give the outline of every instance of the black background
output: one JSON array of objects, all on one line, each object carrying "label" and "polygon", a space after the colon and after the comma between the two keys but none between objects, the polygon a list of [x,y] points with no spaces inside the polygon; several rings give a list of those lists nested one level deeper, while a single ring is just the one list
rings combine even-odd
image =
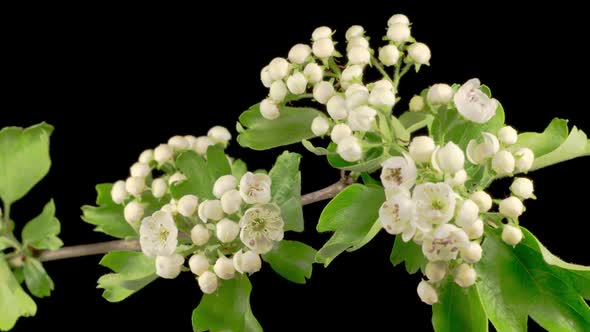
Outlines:
[{"label": "black background", "polygon": [[[53,165],[49,175],[13,208],[13,218],[20,224],[38,214],[51,196],[55,199],[65,245],[88,243],[110,239],[79,219],[81,205],[95,202],[94,184],[124,179],[142,149],[155,146],[175,134],[204,135],[209,127],[221,123],[232,130],[239,114],[267,94],[259,79],[260,69],[276,56],[285,56],[293,44],[308,41],[315,26],[328,25],[337,31],[336,38],[344,45],[344,33],[351,24],[362,24],[370,33],[373,48],[379,46],[388,18],[396,12],[406,13],[413,23],[412,35],[429,45],[433,53],[431,64],[418,74],[410,73],[401,83],[402,103],[426,86],[437,82],[460,83],[477,76],[490,87],[506,110],[507,122],[521,131],[542,130],[554,117],[569,118],[571,123],[590,131],[588,112],[587,55],[583,50],[588,30],[581,6],[536,4],[524,9],[494,3],[462,5],[448,2],[435,6],[426,2],[358,2],[353,5],[338,4],[325,8],[293,1],[263,6],[238,8],[223,1],[200,8],[122,7],[100,8],[30,8],[17,12],[4,12],[13,18],[2,34],[2,105],[0,125],[28,126],[43,120],[55,126],[51,144]],[[388,259],[394,238],[382,232],[360,251],[341,255],[327,269],[315,265],[312,279],[305,286],[292,284],[274,274],[268,266],[251,278],[254,286],[251,300],[254,313],[267,331],[306,330],[394,330],[404,324],[418,331],[430,329],[430,308],[419,301],[415,291],[420,275],[408,276],[402,266],[392,267]],[[109,304],[95,287],[97,278],[107,271],[98,265],[99,256],[52,262],[45,265],[57,285],[52,297],[38,301],[38,316],[19,320],[14,331],[59,330],[159,330],[190,331],[190,314],[201,298],[197,284],[188,273],[173,281],[158,280],[122,303]],[[522,221],[553,253],[579,264],[590,265],[586,241],[588,172],[590,159],[585,158],[533,173],[538,201],[527,201],[527,211]],[[310,192],[334,182],[339,176],[322,158],[305,153],[302,163],[303,192]],[[318,248],[330,235],[313,232],[323,204],[305,206],[306,232],[287,237],[303,240]],[[228,151],[248,161],[250,168],[269,167],[281,149],[263,152],[246,151],[234,143]],[[508,194],[509,181],[494,185],[494,192],[500,196]],[[288,149],[303,152],[299,145]]]}]

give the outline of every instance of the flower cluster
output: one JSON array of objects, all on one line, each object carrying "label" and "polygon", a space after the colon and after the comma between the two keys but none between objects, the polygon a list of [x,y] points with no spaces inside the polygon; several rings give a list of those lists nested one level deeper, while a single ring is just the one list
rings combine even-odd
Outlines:
[{"label": "flower cluster", "polygon": [[[178,154],[191,150],[205,158],[208,147],[215,144],[226,147],[232,136],[226,128],[216,126],[211,129],[207,136],[198,137],[188,136],[173,136],[167,143],[143,152],[130,170],[131,176],[125,181],[116,181],[110,194],[115,203],[124,205],[124,219],[138,231],[142,251],[146,256],[155,257],[156,274],[167,279],[176,278],[182,270],[187,256],[189,269],[197,276],[199,286],[204,293],[211,294],[217,290],[220,280],[233,279],[236,273],[255,273],[261,268],[261,255],[271,250],[275,242],[282,240],[284,224],[279,207],[271,201],[271,179],[267,174],[246,172],[239,178],[228,174],[217,178],[211,190],[212,197],[205,198],[190,194],[174,199],[170,188],[188,179],[185,175],[176,170],[175,159]],[[142,202],[153,199],[158,200],[160,208],[147,215]],[[154,170],[164,171],[164,175],[153,179]]]}]

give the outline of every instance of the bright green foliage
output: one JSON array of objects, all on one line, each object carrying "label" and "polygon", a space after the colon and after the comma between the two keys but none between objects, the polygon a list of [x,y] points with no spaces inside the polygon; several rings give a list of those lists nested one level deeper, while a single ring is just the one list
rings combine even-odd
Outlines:
[{"label": "bright green foliage", "polygon": [[114,251],[105,255],[100,262],[100,264],[113,270],[115,273],[106,274],[99,278],[98,283],[98,288],[104,288],[103,297],[111,302],[118,302],[123,300],[138,291],[157,278],[155,271],[155,263],[153,258],[145,256],[142,252],[122,251]]},{"label": "bright green foliage", "polygon": [[408,132],[412,133],[420,129],[425,127],[430,126],[434,119],[433,116],[425,112],[409,112],[409,111],[402,114],[399,118],[399,120],[404,127],[405,127]]},{"label": "bright green foliage", "polygon": [[54,288],[54,284],[52,280],[43,267],[40,261],[34,258],[27,257],[24,263],[23,269],[24,277],[27,287],[32,294],[38,297],[42,297],[49,296],[51,292]]},{"label": "bright green foliage", "polygon": [[393,248],[390,257],[391,262],[395,267],[405,261],[405,266],[408,273],[413,274],[415,273],[426,265],[427,261],[422,252],[421,246],[418,245],[412,241],[406,242],[402,240],[401,236],[396,236]]},{"label": "bright green foliage", "polygon": [[46,249],[53,250],[57,249],[63,245],[63,243],[57,236],[60,232],[60,225],[59,221],[55,216],[55,205],[52,199],[43,209],[42,213],[27,223],[22,230],[22,240],[24,246],[30,246],[36,249]]},{"label": "bright green foliage", "polygon": [[299,232],[303,231],[304,225],[303,213],[301,203],[301,174],[299,170],[299,166],[301,155],[285,151],[282,155],[278,157],[273,167],[269,173],[272,181],[271,188],[272,199],[281,209],[283,219],[285,223],[284,231],[292,230]]},{"label": "bright green foliage", "polygon": [[124,238],[136,236],[136,231],[125,221],[123,212],[124,208],[123,205],[114,203],[111,198],[111,194],[112,184],[108,183],[103,184],[98,184],[96,187],[97,195],[96,207],[87,205],[82,207],[82,219],[87,222],[96,226],[95,231],[102,232],[117,238]]},{"label": "bright green foliage", "polygon": [[30,296],[26,294],[13,274],[2,253],[0,253],[0,330],[5,331],[10,330],[15,324],[19,317],[24,316],[31,316],[35,315],[37,308],[35,303]]},{"label": "bright green foliage", "polygon": [[311,276],[313,270],[312,265],[315,260],[316,250],[306,244],[296,241],[282,240],[269,252],[263,256],[263,259],[270,264],[275,271],[286,279],[295,283],[304,284]]},{"label": "bright green foliage", "polygon": [[443,282],[444,284],[439,295],[439,302],[432,306],[433,313],[432,322],[435,331],[440,332],[468,331],[473,332],[484,332],[488,331],[488,322],[487,317],[481,302],[477,287],[474,286],[466,288],[462,288],[453,281],[451,277],[447,277]]}]

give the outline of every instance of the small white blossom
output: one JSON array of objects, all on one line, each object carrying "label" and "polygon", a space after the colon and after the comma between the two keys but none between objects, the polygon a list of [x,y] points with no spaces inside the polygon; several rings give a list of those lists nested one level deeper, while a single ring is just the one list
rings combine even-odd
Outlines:
[{"label": "small white blossom", "polygon": [[152,194],[155,198],[159,198],[163,197],[166,193],[168,188],[167,184],[165,180],[161,178],[156,178],[158,179],[154,179],[151,185]]},{"label": "small white blossom", "polygon": [[523,235],[521,230],[519,227],[510,225],[505,225],[503,228],[502,234],[501,236],[503,241],[508,244],[512,246],[515,246],[522,241]]},{"label": "small white blossom", "polygon": [[311,129],[313,133],[317,136],[321,136],[325,134],[330,128],[328,120],[323,116],[319,114],[312,122]]},{"label": "small white blossom", "polygon": [[188,262],[191,272],[198,276],[202,275],[205,272],[209,270],[210,265],[208,260],[207,257],[201,254],[196,254],[190,257],[189,262]]},{"label": "small white blossom", "polygon": [[121,204],[127,197],[128,193],[126,189],[126,182],[122,180],[119,180],[114,183],[111,190],[111,198],[113,202],[117,204]]},{"label": "small white blossom", "polygon": [[216,275],[212,272],[209,271],[205,271],[200,277],[199,275],[198,282],[199,286],[202,292],[206,294],[211,294],[213,293],[217,290],[218,286],[218,279]]},{"label": "small white blossom", "polygon": [[145,255],[150,257],[161,256],[169,256],[173,254],[176,249],[178,241],[177,242],[178,231],[177,227],[171,214],[163,211],[158,211],[150,216],[143,219],[139,228],[140,244],[142,251]]},{"label": "small white blossom", "polygon": [[464,165],[464,161],[465,157],[463,152],[459,146],[452,142],[448,142],[445,146],[441,148],[437,148],[433,153],[431,159],[432,165],[434,169],[446,173],[450,174],[454,174],[459,171],[463,169]]},{"label": "small white blossom", "polygon": [[241,249],[233,255],[233,264],[236,271],[240,273],[249,273],[251,274],[257,272],[261,269],[261,265],[262,263],[259,254],[253,251],[243,252]]},{"label": "small white blossom", "polygon": [[369,43],[367,39],[363,37],[356,37],[348,41],[346,50],[349,51],[354,47],[360,47],[368,50],[369,46]]},{"label": "small white blossom", "polygon": [[505,175],[513,173],[515,166],[515,158],[510,152],[505,150],[502,150],[495,154],[492,160],[492,168],[497,174],[501,175]]},{"label": "small white blossom", "polygon": [[530,179],[524,178],[515,178],[510,188],[511,192],[515,195],[523,199],[534,198],[534,188],[533,183]]},{"label": "small white blossom", "polygon": [[445,183],[449,184],[453,188],[461,186],[467,181],[468,177],[467,173],[464,169],[457,171],[454,175],[446,174],[445,177]]},{"label": "small white blossom", "polygon": [[463,228],[463,229],[466,233],[468,235],[469,239],[476,239],[480,238],[483,234],[484,230],[484,225],[482,220],[478,218],[475,222],[468,226]]},{"label": "small white blossom", "polygon": [[222,195],[220,199],[222,208],[226,214],[233,214],[239,211],[240,207],[242,203],[242,198],[240,193],[237,189],[233,189],[226,192]]},{"label": "small white blossom", "polygon": [[127,192],[134,196],[139,196],[144,191],[146,187],[145,182],[145,178],[143,177],[130,177],[126,180],[125,184],[125,188]]},{"label": "small white blossom", "polygon": [[349,85],[345,92],[346,100],[346,104],[347,108],[351,110],[367,103],[369,98],[369,92],[367,88],[363,85],[356,83],[352,83],[354,84]]},{"label": "small white blossom", "polygon": [[137,162],[132,165],[130,169],[130,173],[132,177],[146,177],[151,172],[151,168],[145,163]]},{"label": "small white blossom", "polygon": [[237,187],[237,179],[232,175],[224,175],[220,177],[219,177],[214,184],[213,189],[213,193],[215,197],[220,198],[221,198],[224,193]]},{"label": "small white blossom", "polygon": [[383,107],[390,108],[394,106],[396,99],[396,97],[392,89],[384,88],[373,88],[369,96],[368,102],[372,105],[378,107]]},{"label": "small white blossom", "polygon": [[444,224],[437,227],[432,234],[430,234],[423,239],[422,252],[429,261],[447,261],[456,259],[457,256],[460,250],[470,243],[467,234],[461,229],[451,224]]},{"label": "small white blossom", "polygon": [[180,274],[182,265],[184,264],[184,257],[178,254],[175,254],[170,256],[157,256],[155,261],[156,269],[156,274],[161,277],[167,279],[174,279]]},{"label": "small white blossom", "polygon": [[413,191],[412,199],[415,207],[412,219],[413,224],[424,232],[430,231],[433,224],[441,224],[446,223],[452,219],[455,211],[456,201],[455,194],[450,186],[445,183],[424,183],[416,185]]},{"label": "small white blossom", "polygon": [[264,204],[258,205],[246,210],[239,223],[241,228],[240,237],[241,241],[249,248],[260,254],[266,253],[272,249],[273,241],[279,241],[283,239],[284,231],[284,222],[282,218],[280,208],[275,204]]},{"label": "small white blossom", "polygon": [[189,148],[189,143],[186,139],[185,137],[176,135],[176,136],[171,137],[168,141],[168,145],[173,148],[172,149],[177,151],[181,150],[185,150]]},{"label": "small white blossom", "polygon": [[379,49],[379,60],[386,66],[391,66],[396,65],[399,59],[400,55],[400,53],[398,49],[395,45],[387,45]]},{"label": "small white blossom", "polygon": [[312,34],[312,41],[316,41],[320,39],[327,38],[331,38],[332,34],[332,29],[326,26],[322,26],[315,29]]},{"label": "small white blossom", "polygon": [[137,223],[143,218],[144,214],[144,208],[139,202],[135,201],[131,201],[125,206],[124,211],[124,217],[127,222],[132,225],[136,225],[134,226],[137,227]]},{"label": "small white blossom", "polygon": [[528,148],[522,148],[517,151],[514,153],[516,159],[515,161],[515,165],[516,169],[520,172],[526,172],[532,168],[534,160],[534,155],[533,151]]},{"label": "small white blossom", "polygon": [[286,77],[289,73],[291,68],[291,66],[287,60],[283,58],[277,57],[272,60],[269,65],[269,73],[272,80],[281,80]]},{"label": "small white blossom", "polygon": [[185,195],[178,200],[177,205],[177,210],[179,214],[186,217],[190,217],[196,212],[199,200],[197,196],[193,195]]},{"label": "small white blossom", "polygon": [[220,200],[205,200],[198,206],[198,210],[197,212],[200,219],[206,224],[209,220],[217,221],[222,219],[224,215]]},{"label": "small white blossom", "polygon": [[460,287],[466,288],[471,286],[475,284],[477,275],[475,269],[469,265],[464,263],[459,265],[455,271],[455,275],[454,280]]},{"label": "small white blossom", "polygon": [[338,124],[333,127],[333,128],[330,135],[333,142],[337,144],[339,144],[343,139],[352,135],[352,131],[348,125],[344,124]]},{"label": "small white blossom", "polygon": [[411,36],[411,33],[409,25],[404,23],[394,23],[388,27],[387,34],[388,39],[396,43],[400,43],[408,41]]},{"label": "small white blossom", "polygon": [[270,66],[268,65],[261,70],[260,75],[260,79],[263,84],[264,87],[269,88],[273,80],[270,74],[270,70],[269,72]]},{"label": "small white blossom", "polygon": [[405,153],[403,157],[398,156],[392,157],[386,160],[381,164],[382,168],[380,178],[384,188],[389,189],[398,188],[400,187],[408,190],[415,185],[417,174],[417,170],[413,159]]},{"label": "small white blossom", "polygon": [[313,54],[319,58],[324,59],[329,57],[333,55],[335,50],[334,43],[331,38],[323,38],[317,40],[313,42],[312,47]]},{"label": "small white blossom", "polygon": [[236,238],[240,231],[239,224],[229,219],[225,218],[221,220],[216,224],[216,235],[219,240],[223,243],[227,243],[231,242]]},{"label": "small white blossom", "polygon": [[498,103],[496,99],[488,97],[484,92],[480,90],[480,83],[479,79],[471,79],[458,89],[454,96],[454,102],[457,109],[460,114],[467,119],[476,123],[485,123],[491,119],[496,114],[496,110],[498,107]]},{"label": "small white blossom", "polygon": [[271,179],[268,175],[259,173],[255,174],[250,172],[246,172],[240,180],[239,190],[243,200],[248,204],[265,203],[270,202],[271,198]]},{"label": "small white blossom", "polygon": [[471,200],[476,203],[478,207],[480,212],[484,213],[487,212],[491,209],[492,205],[492,200],[491,196],[484,191],[476,191],[470,196],[470,200]]},{"label": "small white blossom", "polygon": [[[363,69],[361,66],[357,65],[352,65],[348,66],[342,71],[341,78],[342,81],[350,82],[357,81],[361,81],[363,76]],[[343,84],[343,88],[347,89],[348,85],[344,86]]]},{"label": "small white blossom", "polygon": [[470,140],[467,147],[467,157],[469,161],[473,164],[484,164],[487,159],[494,156],[498,152],[500,148],[500,144],[497,137],[490,133],[486,132],[482,132],[483,142],[478,144],[476,140]]},{"label": "small white blossom", "polygon": [[323,81],[316,83],[313,89],[313,96],[315,100],[322,104],[326,104],[334,95],[335,91],[333,86],[332,83],[326,81]]},{"label": "small white blossom", "polygon": [[412,112],[418,112],[423,110],[425,106],[425,103],[423,97],[416,95],[412,97],[409,103],[409,110]]},{"label": "small white blossom", "polygon": [[421,300],[425,303],[429,305],[432,305],[438,302],[438,295],[436,289],[428,282],[424,280],[422,280],[419,284],[417,288],[417,292]]},{"label": "small white blossom", "polygon": [[352,130],[359,131],[369,131],[373,123],[374,123],[377,112],[376,110],[368,106],[361,106],[354,109],[349,113],[348,118],[348,124]]},{"label": "small white blossom", "polygon": [[154,150],[150,149],[146,149],[148,150],[144,150],[140,155],[138,159],[139,162],[147,164],[154,159]]},{"label": "small white blossom", "polygon": [[276,103],[271,99],[268,98],[263,100],[260,104],[260,109],[261,115],[265,118],[269,120],[272,120],[278,118],[280,114],[279,109]]},{"label": "small white blossom", "polygon": [[367,48],[360,46],[354,46],[347,52],[347,56],[351,64],[364,65],[368,64],[370,61],[371,55],[368,48]]},{"label": "small white blossom", "polygon": [[159,146],[154,149],[154,160],[160,164],[162,164],[166,162],[171,160],[173,156],[173,152],[172,147],[171,147],[167,144],[160,144]]},{"label": "small white blossom", "polygon": [[442,83],[438,83],[430,87],[427,93],[427,100],[430,104],[435,105],[446,105],[450,103],[453,97],[453,91],[451,87],[447,84]]},{"label": "small white blossom", "polygon": [[370,86],[370,90],[383,88],[384,89],[394,90],[394,88],[392,82],[386,79],[381,79],[369,85]]},{"label": "small white blossom", "polygon": [[461,256],[462,259],[468,263],[475,263],[479,262],[482,256],[482,247],[476,242],[470,242],[470,243],[460,250]]},{"label": "small white blossom", "polygon": [[458,226],[462,227],[466,227],[474,223],[477,219],[479,214],[479,210],[478,206],[475,202],[470,199],[465,199],[461,204],[457,211],[457,216],[456,214],[455,222]]},{"label": "small white blossom", "polygon": [[214,145],[215,143],[210,137],[206,136],[201,136],[196,138],[196,139],[192,145],[192,150],[193,150],[200,155],[205,156],[208,148],[208,147]]},{"label": "small white blossom", "polygon": [[185,181],[187,178],[184,174],[180,172],[175,172],[177,173],[172,174],[168,180],[168,184],[171,185]]},{"label": "small white blossom", "polygon": [[346,40],[350,41],[352,39],[358,37],[362,37],[365,31],[363,27],[359,25],[353,25],[346,31],[345,36]]},{"label": "small white blossom", "polygon": [[307,80],[304,75],[304,74],[300,72],[297,72],[288,77],[287,82],[287,86],[290,92],[296,95],[299,95],[305,93],[307,85]]},{"label": "small white blossom", "polygon": [[499,212],[503,215],[507,217],[516,219],[522,214],[524,210],[524,206],[522,202],[517,197],[511,196],[502,200],[499,205]]},{"label": "small white blossom", "polygon": [[306,60],[311,54],[311,48],[309,45],[303,44],[295,44],[290,50],[288,54],[288,58],[292,63],[299,64],[303,64]]},{"label": "small white blossom", "polygon": [[288,90],[286,84],[281,80],[277,80],[272,83],[269,90],[269,96],[274,102],[279,103],[283,102],[283,101],[286,96],[288,92]]},{"label": "small white blossom", "polygon": [[173,198],[170,202],[164,205],[160,208],[160,211],[166,212],[171,214],[173,215],[177,214],[177,211],[176,202]]},{"label": "small white blossom", "polygon": [[338,153],[341,158],[349,162],[355,162],[361,159],[362,155],[362,149],[359,143],[357,138],[353,136],[349,136],[342,138],[338,144],[336,152]]},{"label": "small white blossom", "polygon": [[403,14],[395,14],[389,18],[388,22],[388,26],[394,25],[395,24],[400,23],[404,24],[409,25],[410,22],[407,16]]},{"label": "small white blossom", "polygon": [[219,278],[224,280],[228,280],[233,278],[235,274],[235,270],[234,268],[232,259],[222,256],[220,256],[216,261],[214,265],[213,269],[215,273]]},{"label": "small white blossom", "polygon": [[446,275],[448,266],[447,262],[442,261],[438,261],[436,262],[428,262],[426,265],[425,270],[425,274],[429,281],[434,282],[438,282],[442,280]]},{"label": "small white blossom", "polygon": [[498,133],[498,137],[500,141],[506,145],[511,145],[516,143],[518,139],[518,134],[516,130],[512,127],[510,126],[506,126],[499,129]]},{"label": "small white blossom", "polygon": [[312,62],[312,63],[307,64],[304,69],[303,73],[309,84],[314,84],[321,81],[323,77],[323,69],[316,63]]},{"label": "small white blossom", "polygon": [[201,246],[205,244],[209,241],[210,237],[210,235],[209,231],[205,226],[201,224],[196,224],[191,230],[191,238],[192,242],[198,246]]},{"label": "small white blossom", "polygon": [[423,43],[418,42],[411,45],[407,48],[408,56],[415,64],[420,65],[428,65],[431,57],[431,52],[427,45]]},{"label": "small white blossom", "polygon": [[335,95],[329,99],[326,105],[327,106],[327,110],[331,118],[335,120],[342,120],[348,117],[348,111],[346,107],[346,103],[344,98],[339,95]]},{"label": "small white blossom", "polygon": [[384,229],[390,234],[396,235],[397,234],[402,234],[402,238],[404,242],[408,242],[415,233],[415,228],[411,223],[411,216],[413,208],[412,201],[407,193],[400,191],[389,198],[383,203],[379,210],[379,219]]}]

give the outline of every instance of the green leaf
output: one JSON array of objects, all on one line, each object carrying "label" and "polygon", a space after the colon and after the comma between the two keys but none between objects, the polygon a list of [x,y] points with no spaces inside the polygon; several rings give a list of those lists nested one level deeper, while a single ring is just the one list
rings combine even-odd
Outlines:
[{"label": "green leaf", "polygon": [[257,104],[241,114],[239,120],[243,127],[246,127],[245,131],[238,135],[237,140],[241,146],[250,148],[256,150],[264,150],[280,146],[288,145],[312,138],[316,136],[311,130],[311,124],[314,118],[322,114],[320,111],[312,108],[303,107],[299,108],[284,106],[280,106],[280,115],[277,119],[271,120],[266,119],[260,114],[259,104]]},{"label": "green leaf", "polygon": [[299,232],[304,231],[304,226],[303,213],[301,203],[301,174],[299,170],[300,158],[302,157],[298,154],[285,151],[277,159],[272,169],[270,170],[269,175],[272,181],[271,188],[272,199],[281,209],[282,216],[285,223],[285,231],[293,230]]},{"label": "green leaf", "polygon": [[100,262],[100,265],[107,267],[116,272],[101,276],[98,281],[98,288],[104,288],[103,297],[110,302],[118,302],[123,300],[138,291],[157,278],[155,271],[155,262],[153,258],[145,256],[143,253],[130,251],[114,251],[105,255]]},{"label": "green leaf", "polygon": [[222,147],[217,145],[213,145],[208,147],[207,152],[207,167],[209,175],[212,179],[213,183],[220,177],[224,175],[232,174],[232,170],[226,155]]},{"label": "green leaf", "polygon": [[124,238],[137,236],[136,232],[126,221],[124,217],[124,206],[120,204],[116,204],[112,201],[110,193],[112,188],[112,184],[108,183],[96,185],[97,197],[97,207],[86,205],[82,207],[82,219],[87,222],[96,226],[95,231],[102,232],[117,238]]},{"label": "green leaf", "polygon": [[364,155],[364,159],[359,162],[352,163],[344,160],[335,152],[337,146],[332,141],[328,147],[328,151],[333,152],[328,154],[327,157],[328,161],[332,167],[344,170],[356,172],[364,172],[371,173],[375,171],[380,168],[382,163],[387,157],[383,152],[383,148],[375,148],[371,149]]},{"label": "green leaf", "polygon": [[238,275],[234,279],[222,281],[216,293],[212,294],[203,294],[201,301],[198,306],[193,312],[192,317],[193,330],[196,332],[208,331],[215,332],[239,332],[243,331],[250,332],[262,332],[262,328],[253,315],[250,305],[250,294],[252,287],[246,275]]},{"label": "green leaf", "polygon": [[447,278],[439,295],[439,301],[432,306],[433,315],[432,316],[432,322],[435,332],[442,332],[467,331],[474,332],[483,331],[488,332],[488,320],[480,299],[477,287],[473,286],[467,288],[463,288],[458,285],[451,278]]},{"label": "green leaf", "polygon": [[432,115],[425,112],[413,112],[407,111],[402,114],[399,118],[399,120],[404,127],[405,127],[408,132],[412,133],[418,130],[430,125],[434,119]]},{"label": "green leaf", "polygon": [[9,205],[22,197],[37,183],[48,173],[51,163],[49,152],[49,138],[53,130],[51,125],[45,123],[41,123],[24,129],[19,127],[6,127],[0,130],[0,197],[3,201],[5,205]]},{"label": "green leaf", "polygon": [[235,160],[234,160],[231,166],[231,174],[239,181],[243,175],[247,172],[247,166],[245,162],[239,159]]},{"label": "green leaf", "polygon": [[22,238],[24,246],[31,246],[37,249],[44,249],[55,250],[62,246],[63,242],[56,236],[60,233],[60,222],[55,216],[55,205],[52,199],[43,209],[42,213],[27,223],[22,230]]},{"label": "green leaf", "polygon": [[25,293],[11,271],[9,266],[1,252],[0,255],[0,330],[5,331],[12,329],[20,316],[32,316],[36,314],[37,306],[31,297]]},{"label": "green leaf", "polygon": [[315,257],[317,251],[311,247],[301,242],[295,241],[282,240],[269,252],[263,256],[263,259],[270,264],[274,271],[286,279],[295,283],[305,284],[306,280],[310,278],[313,270],[312,265],[314,263]]},{"label": "green leaf", "polygon": [[318,232],[334,231],[333,235],[330,239],[318,252],[316,256],[316,261],[327,266],[334,258],[347,249],[357,249],[368,242],[376,233],[376,228],[375,224],[379,224],[378,217],[378,212],[379,208],[385,199],[385,195],[383,189],[379,187],[374,187],[357,184],[353,184],[345,189],[332,199],[324,209],[321,214],[317,229]]},{"label": "green leaf", "polygon": [[393,131],[395,138],[405,144],[408,144],[410,140],[410,133],[406,128],[400,121],[399,119],[394,116],[391,116],[391,123]]},{"label": "green leaf", "polygon": [[301,141],[302,145],[309,151],[315,154],[316,155],[321,156],[335,153],[328,150],[329,149],[318,147],[316,147],[308,140],[305,139]]},{"label": "green leaf", "polygon": [[34,295],[41,298],[49,295],[54,288],[54,284],[52,280],[45,270],[40,261],[36,259],[28,256],[24,262],[23,270],[25,282],[30,292]]},{"label": "green leaf", "polygon": [[501,229],[486,228],[487,237],[483,244],[484,257],[476,266],[478,274],[481,278],[478,287],[483,305],[488,316],[498,331],[526,331],[527,316],[529,316],[546,329],[558,331],[590,331],[590,308],[582,297],[590,298],[590,268],[566,263],[558,259],[547,251],[531,233],[521,227],[525,238],[514,248],[504,243],[501,238]]},{"label": "green leaf", "polygon": [[413,274],[415,273],[426,265],[427,261],[422,252],[421,246],[418,245],[412,241],[406,242],[402,240],[401,236],[396,236],[393,248],[390,256],[390,260],[395,267],[405,261],[405,266],[408,273]]}]

